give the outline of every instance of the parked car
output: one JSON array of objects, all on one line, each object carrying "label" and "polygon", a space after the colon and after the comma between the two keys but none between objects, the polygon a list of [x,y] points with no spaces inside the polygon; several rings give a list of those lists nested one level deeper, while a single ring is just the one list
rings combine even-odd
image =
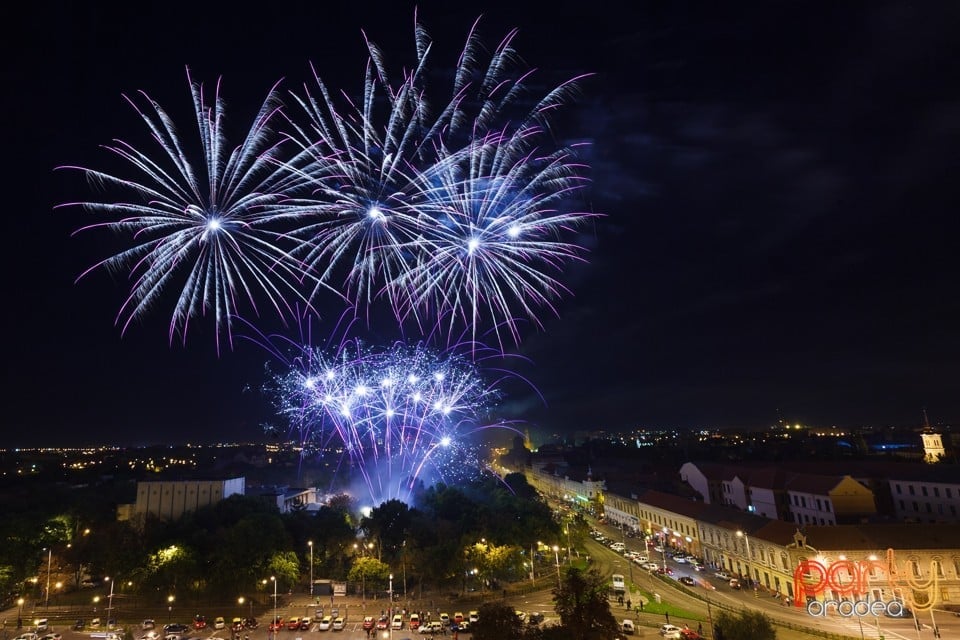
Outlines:
[{"label": "parked car", "polygon": [[231,623],[231,629],[235,634],[244,630],[244,624],[242,618],[238,617],[233,617]]},{"label": "parked car", "polygon": [[479,621],[479,615],[478,611],[474,610],[468,613],[468,620],[471,624],[475,623]]},{"label": "parked car", "polygon": [[391,627],[394,630],[399,630],[403,628],[403,618],[401,614],[394,615],[392,620]]},{"label": "parked car", "polygon": [[332,627],[333,631],[340,631],[344,630],[345,626],[345,620],[342,616],[338,616],[333,620]]},{"label": "parked car", "polygon": [[219,630],[224,629],[226,625],[224,617],[220,616],[216,616],[214,623],[214,629]]},{"label": "parked car", "polygon": [[318,626],[318,630],[323,631],[330,630],[332,623],[333,618],[329,614],[323,617]]},{"label": "parked car", "polygon": [[141,622],[141,631],[147,631],[155,628],[155,621],[152,619],[146,619]]},{"label": "parked car", "polygon": [[287,621],[286,625],[288,630],[300,630],[300,617],[294,616]]},{"label": "parked car", "polygon": [[419,615],[420,614],[414,613],[410,615],[409,622],[409,628],[412,630],[416,630],[420,628],[421,623]]},{"label": "parked car", "polygon": [[187,625],[178,623],[166,624],[163,629],[166,634],[183,634],[190,630]]},{"label": "parked car", "polygon": [[258,623],[256,619],[252,617],[244,619],[244,627],[247,629],[258,629]]},{"label": "parked car", "polygon": [[284,622],[282,616],[275,616],[272,620],[269,626],[269,631],[276,632],[284,628]]},{"label": "parked car", "polygon": [[[375,619],[371,616],[365,616],[362,622],[362,630],[368,631],[374,628],[375,623]],[[416,616],[416,614],[413,615]]]},{"label": "parked car", "polygon": [[659,634],[662,636],[666,636],[675,633],[678,637],[681,628],[675,625],[667,623],[668,624],[662,624],[659,629]]},{"label": "parked car", "polygon": [[444,630],[444,626],[441,622],[437,621],[431,621],[427,623],[420,626],[419,630],[420,634],[428,635],[441,634]]},{"label": "parked car", "polygon": [[538,624],[542,622],[544,618],[543,614],[539,612],[532,612],[527,615],[527,622],[530,624]]},{"label": "parked car", "polygon": [[624,619],[621,624],[621,628],[622,632],[626,635],[634,635],[635,631],[635,626],[633,620],[629,619]]},{"label": "parked car", "polygon": [[376,623],[376,629],[381,630],[385,630],[389,627],[389,622],[388,618],[384,615],[379,618]]}]

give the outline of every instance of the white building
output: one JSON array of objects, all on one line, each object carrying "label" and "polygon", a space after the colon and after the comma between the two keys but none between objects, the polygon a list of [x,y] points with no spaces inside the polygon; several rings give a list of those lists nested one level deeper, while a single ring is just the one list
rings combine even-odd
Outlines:
[{"label": "white building", "polygon": [[133,511],[134,518],[142,520],[149,516],[166,520],[177,520],[185,514],[216,503],[232,495],[245,495],[245,477],[238,478],[213,480],[147,481],[137,483],[137,495]]}]

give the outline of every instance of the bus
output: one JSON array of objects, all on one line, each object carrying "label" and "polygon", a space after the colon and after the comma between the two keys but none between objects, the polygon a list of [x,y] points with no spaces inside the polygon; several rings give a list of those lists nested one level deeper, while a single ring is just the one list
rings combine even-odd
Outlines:
[{"label": "bus", "polygon": [[626,590],[624,576],[621,574],[612,574],[612,583],[613,589],[615,594],[624,594]]}]

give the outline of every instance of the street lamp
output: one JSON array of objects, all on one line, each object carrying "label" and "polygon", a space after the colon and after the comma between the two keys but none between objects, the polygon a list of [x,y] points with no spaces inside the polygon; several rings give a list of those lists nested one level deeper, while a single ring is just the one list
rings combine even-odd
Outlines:
[{"label": "street lamp", "polygon": [[[392,573],[389,576],[389,588],[388,592],[390,601],[389,609],[392,610],[393,606],[393,579],[394,577]],[[391,629],[392,631],[392,624]]]},{"label": "street lamp", "polygon": [[311,539],[308,543],[310,554],[310,585],[309,592],[312,597],[314,592],[313,565],[313,542]]},{"label": "street lamp", "polygon": [[175,600],[175,595],[168,595],[167,599],[168,605],[168,624],[172,623],[172,607]]},{"label": "street lamp", "polygon": [[749,536],[739,529],[736,533],[737,536],[744,538],[746,550],[745,566],[747,577],[753,587],[756,596],[757,589],[756,585],[750,573],[749,561],[751,557],[749,541]]},{"label": "street lamp", "polygon": [[558,552],[560,547],[554,544],[552,548],[555,554],[555,560],[557,573],[558,585],[558,590],[561,586],[561,582],[560,567]]},{"label": "street lamp", "polygon": [[50,581],[51,577],[52,555],[52,547],[48,549],[48,563],[46,583],[45,606],[49,608],[49,603]]},{"label": "street lamp", "polygon": [[665,552],[667,540],[667,536],[669,532],[669,528],[664,527],[662,531],[661,544],[661,549],[663,561],[663,567],[665,573],[666,571],[666,559]]},{"label": "street lamp", "polygon": [[271,576],[270,580],[273,582],[274,588],[274,597],[273,595],[274,603],[274,607],[273,624],[270,626],[276,627],[277,623],[277,580],[275,576]]},{"label": "street lamp", "polygon": [[112,600],[114,593],[114,588],[115,580],[112,580],[109,576],[104,579],[110,582],[110,589],[108,597],[108,602],[107,615],[108,621],[112,616]]},{"label": "street lamp", "polygon": [[18,629],[22,627],[22,611],[25,600],[22,597],[17,600],[18,608],[19,606],[18,615]]}]

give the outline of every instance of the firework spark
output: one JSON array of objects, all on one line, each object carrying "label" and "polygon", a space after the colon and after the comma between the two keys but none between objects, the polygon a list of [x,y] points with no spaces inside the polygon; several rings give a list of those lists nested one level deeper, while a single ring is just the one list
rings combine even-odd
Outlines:
[{"label": "firework spark", "polygon": [[185,340],[190,320],[213,313],[218,351],[222,341],[232,344],[231,322],[244,298],[256,316],[260,316],[259,296],[283,318],[292,314],[291,301],[306,300],[300,292],[305,275],[301,264],[282,247],[283,233],[273,228],[290,213],[289,197],[296,191],[299,178],[284,168],[270,126],[279,106],[275,87],[269,92],[243,143],[231,151],[224,133],[225,111],[218,82],[212,105],[206,101],[202,86],[189,78],[202,155],[199,164],[192,164],[185,146],[166,111],[145,93],[127,100],[147,126],[160,151],[155,157],[120,139],[104,148],[121,159],[133,170],[132,178],[72,165],[62,168],[82,171],[91,182],[117,188],[131,196],[131,201],[88,201],[63,204],[105,215],[109,220],[80,228],[77,232],[104,227],[132,240],[128,247],[84,271],[81,278],[99,267],[128,272],[133,284],[116,318],[124,333],[134,319],[141,317],[164,295],[177,288],[178,292],[169,326],[170,342],[177,333]]}]

